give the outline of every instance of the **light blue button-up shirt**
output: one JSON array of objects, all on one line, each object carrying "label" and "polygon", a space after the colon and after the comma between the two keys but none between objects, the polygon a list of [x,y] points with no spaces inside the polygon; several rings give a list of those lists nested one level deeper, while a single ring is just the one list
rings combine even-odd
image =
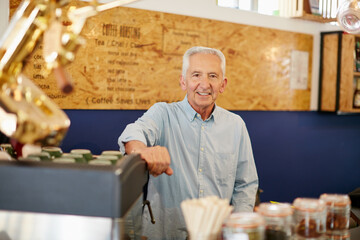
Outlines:
[{"label": "light blue button-up shirt", "polygon": [[157,177],[150,176],[147,199],[151,202],[153,213],[157,224],[151,224],[147,207],[143,215],[143,235],[152,240],[157,239],[185,239],[187,235],[185,222],[179,204],[186,199],[198,198],[215,195],[221,198],[226,198],[234,207],[234,211],[253,211],[258,183],[258,179],[249,136],[244,121],[237,115],[217,106],[209,118],[203,122],[200,115],[190,106],[186,96],[183,101],[172,103],[156,103],[140,118],[134,123],[128,125],[118,140],[120,151],[125,152],[124,143],[133,140],[138,140],[149,146],[161,145],[168,149],[171,159],[170,165],[174,172],[172,176],[164,174]]}]

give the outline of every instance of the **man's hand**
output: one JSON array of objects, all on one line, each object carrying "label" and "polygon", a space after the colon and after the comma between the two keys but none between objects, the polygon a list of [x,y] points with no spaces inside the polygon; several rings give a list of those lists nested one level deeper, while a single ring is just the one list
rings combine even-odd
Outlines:
[{"label": "man's hand", "polygon": [[170,156],[167,149],[165,147],[159,146],[155,146],[153,147],[148,147],[141,149],[137,151],[137,150],[133,151],[136,153],[139,153],[142,159],[144,159],[147,163],[149,172],[155,177],[163,173],[165,173],[169,176],[173,174],[173,171],[170,166]]},{"label": "man's hand", "polygon": [[125,144],[125,148],[127,153],[136,153],[140,154],[141,158],[146,161],[148,167],[149,173],[155,177],[160,176],[163,172],[170,176],[174,173],[170,166],[170,156],[167,148],[160,146],[148,147],[140,141],[131,141],[126,143]]}]

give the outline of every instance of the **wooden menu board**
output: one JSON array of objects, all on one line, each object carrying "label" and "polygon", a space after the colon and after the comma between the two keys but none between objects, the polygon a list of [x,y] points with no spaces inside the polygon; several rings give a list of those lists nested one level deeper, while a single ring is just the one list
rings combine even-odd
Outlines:
[{"label": "wooden menu board", "polygon": [[[69,95],[62,94],[57,88],[53,76],[45,74],[41,46],[31,57],[25,69],[26,75],[30,78],[63,109],[147,109],[156,102],[162,101],[169,102],[182,100],[185,94],[180,88],[179,79],[181,72],[183,53],[192,46],[199,45],[217,48],[223,51],[227,59],[226,75],[228,79],[227,90],[217,99],[217,104],[229,110],[310,110],[311,66],[313,37],[310,35],[205,19],[138,9],[120,7],[102,13],[88,20],[82,32],[86,42],[77,53],[75,61],[67,67],[75,86],[75,91]],[[290,89],[291,54],[294,50],[307,52],[309,57],[307,89]],[[76,1],[72,5],[83,6],[84,2]]]}]

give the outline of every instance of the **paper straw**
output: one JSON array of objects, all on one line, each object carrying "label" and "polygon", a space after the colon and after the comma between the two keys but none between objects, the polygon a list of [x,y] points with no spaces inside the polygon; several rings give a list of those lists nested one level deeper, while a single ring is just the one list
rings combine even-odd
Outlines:
[{"label": "paper straw", "polygon": [[193,199],[189,199],[185,200],[181,203],[181,207],[184,217],[188,232],[192,238],[195,235],[207,236],[209,239],[214,238],[219,234],[222,226],[222,224],[226,217],[228,217],[231,212],[233,207],[229,205],[228,200],[219,198],[215,196],[205,197],[207,198]]}]

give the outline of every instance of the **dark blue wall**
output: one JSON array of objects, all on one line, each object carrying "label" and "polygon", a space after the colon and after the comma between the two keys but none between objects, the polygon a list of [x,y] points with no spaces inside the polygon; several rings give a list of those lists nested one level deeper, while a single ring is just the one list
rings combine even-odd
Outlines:
[{"label": "dark blue wall", "polygon": [[[317,197],[322,193],[347,193],[360,186],[360,115],[338,115],[313,112],[300,112],[238,111],[234,113],[240,115],[246,122],[251,139],[260,182],[260,188],[264,190],[261,196],[262,201],[274,201],[291,202],[297,197]],[[72,149],[79,148],[88,148],[95,154],[100,154],[102,150],[118,150],[117,139],[127,124],[132,122],[142,115],[145,111],[129,110],[65,110],[72,122],[68,133],[61,146],[64,152],[68,152]]]}]

